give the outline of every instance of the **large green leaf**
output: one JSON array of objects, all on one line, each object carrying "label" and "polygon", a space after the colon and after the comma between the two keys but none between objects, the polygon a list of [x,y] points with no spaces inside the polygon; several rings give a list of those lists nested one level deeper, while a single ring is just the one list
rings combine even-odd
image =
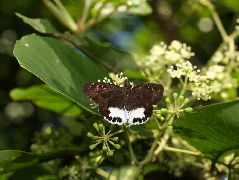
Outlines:
[{"label": "large green leaf", "polygon": [[10,93],[10,95],[13,100],[20,101],[31,101],[38,106],[42,108],[66,115],[75,117],[80,115],[82,111],[80,107],[71,100],[65,96],[53,90],[53,89],[46,85],[36,85],[25,89],[19,88],[17,88],[13,89]]},{"label": "large green leaf", "polygon": [[203,153],[209,158],[213,159],[217,159],[225,153],[232,150],[239,150],[239,112],[238,114],[239,106],[239,100],[231,102],[211,105],[203,108],[197,112],[191,113],[187,113],[183,114],[180,118],[175,121],[174,126],[174,131],[196,148]]},{"label": "large green leaf", "polygon": [[[114,47],[109,43],[104,43],[97,41],[94,39],[89,37],[88,35],[81,40],[81,42],[78,42],[79,37],[75,35],[71,35],[71,41],[76,41],[73,43],[78,44],[78,45],[83,51],[95,61],[103,66],[116,72],[123,72],[127,69],[137,69],[137,67],[134,60],[134,57],[129,53]],[[25,23],[29,25],[37,31],[44,34],[51,34],[63,38],[64,35],[58,32],[54,27],[49,20],[45,19],[41,19],[29,18],[20,14],[17,13],[17,16],[22,19]]]},{"label": "large green leaf", "polygon": [[89,111],[93,112],[90,107],[90,103],[88,98],[84,95],[82,90],[82,86],[85,82],[96,81],[99,79],[103,79],[108,74],[96,65],[89,59],[85,56],[76,48],[62,41],[52,38],[47,37],[43,37],[33,34],[24,37],[16,43],[14,50],[14,55],[18,60],[20,65],[38,77],[54,89],[63,94],[67,96],[73,100],[81,106]]}]

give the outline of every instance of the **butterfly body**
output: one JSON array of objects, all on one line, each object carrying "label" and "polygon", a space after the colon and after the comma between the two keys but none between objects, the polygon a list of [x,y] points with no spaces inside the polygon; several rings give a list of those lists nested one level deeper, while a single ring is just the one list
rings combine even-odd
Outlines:
[{"label": "butterfly body", "polygon": [[152,105],[157,103],[162,97],[163,93],[163,87],[161,84],[153,83],[142,84],[134,87],[127,85],[125,87],[121,87],[111,84],[100,82],[94,82],[92,83],[85,83],[83,89],[86,95],[92,100],[99,105],[99,110],[100,114],[104,117],[104,119],[113,124],[121,125],[126,123],[134,125],[141,124],[145,123],[149,118],[152,114],[153,109]]}]

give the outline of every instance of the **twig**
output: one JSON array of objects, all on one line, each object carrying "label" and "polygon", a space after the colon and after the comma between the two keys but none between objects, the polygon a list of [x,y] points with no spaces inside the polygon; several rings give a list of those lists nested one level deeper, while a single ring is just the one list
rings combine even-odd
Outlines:
[{"label": "twig", "polygon": [[131,164],[136,164],[137,162],[137,160],[133,150],[132,146],[130,142],[128,130],[126,126],[123,126],[125,134],[126,142],[129,149],[131,160]]}]

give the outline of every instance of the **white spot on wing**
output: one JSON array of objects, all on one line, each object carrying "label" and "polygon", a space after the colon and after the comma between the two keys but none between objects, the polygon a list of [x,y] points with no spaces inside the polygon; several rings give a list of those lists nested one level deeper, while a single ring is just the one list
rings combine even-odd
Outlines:
[{"label": "white spot on wing", "polygon": [[[115,107],[109,107],[109,111],[110,111],[109,117],[116,118],[121,118],[122,122],[119,122],[115,121],[117,122],[109,121],[109,122],[113,124],[117,124],[119,125],[127,123],[127,119],[126,112],[124,109],[122,109]],[[107,118],[106,120],[108,121]]]},{"label": "white spot on wing", "polygon": [[128,123],[132,125],[141,124],[145,123],[148,119],[144,122],[143,120],[142,123],[138,122],[133,122],[133,119],[136,118],[141,118],[141,119],[145,118],[145,113],[144,115],[145,108],[139,108],[129,111],[129,118]]},{"label": "white spot on wing", "polygon": [[[122,109],[115,107],[109,107],[108,111],[109,110],[110,111],[109,116],[110,117],[112,118],[111,120],[107,119],[107,117],[104,117],[104,119],[108,121],[108,122],[112,124],[116,124],[120,125],[128,123],[128,124],[133,125],[137,125],[145,123],[149,118],[148,117],[146,121],[138,122],[133,122],[134,118],[141,118],[141,119],[145,118],[145,114],[144,113],[145,109],[143,108],[137,108],[133,110],[129,111],[125,110],[127,109]],[[113,122],[113,118],[121,118],[122,122],[116,122],[118,121]]]}]

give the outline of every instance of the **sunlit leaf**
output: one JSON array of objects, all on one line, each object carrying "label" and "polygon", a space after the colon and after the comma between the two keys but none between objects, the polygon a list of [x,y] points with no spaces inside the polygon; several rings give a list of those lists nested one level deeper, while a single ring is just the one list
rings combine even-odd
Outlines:
[{"label": "sunlit leaf", "polygon": [[13,89],[10,94],[10,95],[13,100],[20,101],[31,101],[38,106],[42,108],[46,109],[69,116],[76,116],[80,115],[82,111],[80,107],[71,100],[65,96],[55,91],[46,85],[37,85],[25,89],[19,88]]},{"label": "sunlit leaf", "polygon": [[25,23],[30,25],[32,27],[37,31],[42,33],[59,34],[59,33],[51,23],[50,21],[46,19],[34,18],[30,18],[25,16],[18,13],[16,13],[17,16],[22,19]]},{"label": "sunlit leaf", "polygon": [[[83,50],[88,56],[99,64],[105,66],[103,67],[108,67],[109,70],[112,70],[116,72],[122,72],[126,70],[127,69],[137,69],[137,67],[135,63],[134,58],[131,54],[117,48],[116,48],[109,43],[103,43],[92,39],[92,38],[88,37],[84,37],[82,41],[81,39],[79,45],[78,43],[79,48]],[[49,20],[45,19],[41,19],[29,18],[20,14],[17,13],[17,16],[22,19],[25,23],[29,25],[37,31],[41,33],[48,34],[57,35],[57,37],[63,37],[64,35],[59,33],[54,27]],[[72,35],[71,39],[77,40],[80,37]]]},{"label": "sunlit leaf", "polygon": [[238,132],[239,126],[239,116],[238,112],[239,108],[239,100],[231,102],[211,105],[203,108],[197,112],[191,113],[187,113],[183,114],[180,118],[175,121],[174,126],[174,131],[196,148],[203,153],[208,157],[212,159],[216,159],[218,158],[228,151],[235,150],[239,150],[239,130]]},{"label": "sunlit leaf", "polygon": [[67,96],[74,101],[84,108],[91,112],[95,112],[91,108],[89,99],[85,96],[83,92],[82,87],[85,82],[97,81],[98,79],[102,79],[107,76],[107,73],[96,65],[76,48],[62,41],[52,38],[47,37],[43,37],[33,34],[24,37],[16,43],[14,50],[14,55],[18,60],[20,65],[38,77],[54,89],[59,92]]},{"label": "sunlit leaf", "polygon": [[135,178],[138,176],[139,172],[139,167],[135,166],[121,166],[123,167],[115,168],[113,169],[110,174],[109,179],[110,180],[115,180],[115,177],[118,180],[137,179]]}]

